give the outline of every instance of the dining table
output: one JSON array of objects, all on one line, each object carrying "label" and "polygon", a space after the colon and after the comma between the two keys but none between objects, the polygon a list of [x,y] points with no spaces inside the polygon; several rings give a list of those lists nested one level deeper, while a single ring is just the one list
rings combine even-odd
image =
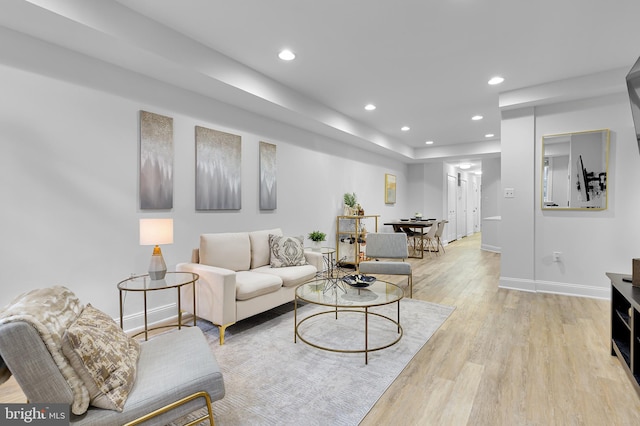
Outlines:
[{"label": "dining table", "polygon": [[416,258],[424,258],[424,238],[425,230],[427,230],[436,223],[436,219],[423,219],[414,218],[410,219],[402,219],[383,223],[385,225],[392,226],[395,232],[402,232],[406,233],[408,238],[412,239],[413,244],[409,244],[409,247],[413,249],[409,251],[409,257]]}]

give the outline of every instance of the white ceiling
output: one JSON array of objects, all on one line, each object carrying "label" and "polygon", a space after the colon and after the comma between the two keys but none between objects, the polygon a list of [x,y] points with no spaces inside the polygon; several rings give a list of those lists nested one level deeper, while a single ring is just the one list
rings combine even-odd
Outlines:
[{"label": "white ceiling", "polygon": [[[579,0],[326,0],[320,1],[288,0],[120,0],[116,3],[96,0],[34,1],[3,0],[5,12],[0,24],[192,90],[186,69],[199,70],[199,76],[206,75],[213,88],[222,82],[244,92],[222,100],[285,121],[295,113],[297,125],[381,152],[387,150],[410,163],[415,149],[424,149],[426,140],[435,140],[434,149],[456,145],[487,143],[486,133],[493,133],[494,146],[500,135],[499,93],[552,81],[624,67],[630,68],[640,54],[640,0],[593,1]],[[172,63],[163,70],[150,59],[146,70],[140,51]],[[285,63],[276,57],[279,50],[286,47],[297,53],[297,60]],[[505,77],[503,85],[490,86],[486,83],[495,74]],[[165,26],[164,31],[131,11],[139,13]],[[371,113],[362,108],[369,102],[378,105]],[[480,122],[470,120],[476,113],[485,116]],[[404,125],[412,127],[408,133],[399,130]],[[198,79],[202,93],[208,92]],[[187,58],[186,49],[194,54]]]}]

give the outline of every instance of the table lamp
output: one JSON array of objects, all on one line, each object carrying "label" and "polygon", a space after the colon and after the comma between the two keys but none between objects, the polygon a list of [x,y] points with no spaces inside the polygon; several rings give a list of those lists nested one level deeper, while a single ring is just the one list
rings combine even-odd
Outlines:
[{"label": "table lamp", "polygon": [[166,274],[166,265],[163,258],[159,244],[173,244],[173,219],[140,219],[140,245],[155,245],[149,267],[149,275],[152,280],[163,280]]}]

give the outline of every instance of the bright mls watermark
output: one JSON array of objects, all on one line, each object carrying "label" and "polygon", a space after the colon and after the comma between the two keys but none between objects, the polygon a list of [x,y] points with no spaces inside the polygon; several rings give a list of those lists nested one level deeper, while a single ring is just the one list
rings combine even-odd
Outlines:
[{"label": "bright mls watermark", "polygon": [[69,426],[69,404],[64,404],[26,403],[28,404],[0,404],[0,425],[26,425],[49,426]]}]

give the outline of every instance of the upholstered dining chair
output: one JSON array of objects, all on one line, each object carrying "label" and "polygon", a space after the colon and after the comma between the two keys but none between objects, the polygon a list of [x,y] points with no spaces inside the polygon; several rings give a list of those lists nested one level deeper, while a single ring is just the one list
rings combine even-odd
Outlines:
[{"label": "upholstered dining chair", "polygon": [[436,247],[436,251],[440,252],[439,251],[441,247],[442,248],[442,252],[446,254],[442,241],[442,237],[445,225],[445,224],[449,222],[446,220],[442,220],[437,223],[437,229],[435,233]]},{"label": "upholstered dining chair", "polygon": [[361,261],[358,265],[359,274],[368,274],[403,275],[408,276],[408,284],[410,296],[412,298],[412,291],[413,281],[411,264],[405,261],[408,257],[408,246],[407,235],[403,233],[368,233],[366,241],[365,252],[366,257],[372,260]]},{"label": "upholstered dining chair", "polygon": [[430,255],[435,251],[437,251],[437,246],[436,235],[438,228],[439,223],[433,223],[423,238],[423,245],[422,249],[428,251]]}]

